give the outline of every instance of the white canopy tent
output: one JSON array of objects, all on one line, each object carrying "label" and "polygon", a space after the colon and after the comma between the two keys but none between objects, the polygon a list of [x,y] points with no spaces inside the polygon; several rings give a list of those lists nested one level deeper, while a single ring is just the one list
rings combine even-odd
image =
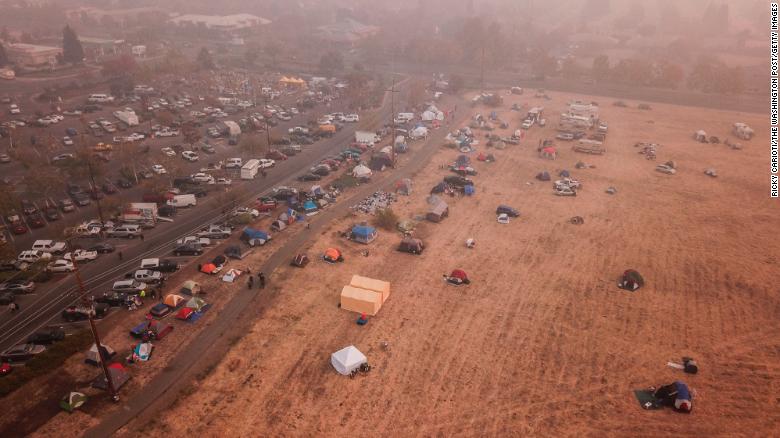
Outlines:
[{"label": "white canopy tent", "polygon": [[367,363],[367,359],[365,355],[352,345],[350,345],[336,352],[331,355],[331,363],[338,372],[343,375],[349,375],[354,370],[359,368],[362,364]]},{"label": "white canopy tent", "polygon": [[362,164],[356,165],[353,169],[352,173],[355,178],[367,178],[371,176],[372,172],[370,168]]}]

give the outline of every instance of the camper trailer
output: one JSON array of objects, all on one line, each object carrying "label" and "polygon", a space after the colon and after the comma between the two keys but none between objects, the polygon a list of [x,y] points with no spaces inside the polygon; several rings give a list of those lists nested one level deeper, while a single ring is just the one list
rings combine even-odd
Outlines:
[{"label": "camper trailer", "polygon": [[577,152],[587,153],[592,154],[604,154],[607,150],[603,147],[603,143],[599,141],[586,139],[581,139],[573,146],[573,150]]},{"label": "camper trailer", "polygon": [[753,137],[754,133],[753,129],[748,126],[747,124],[738,122],[734,124],[733,131],[734,135],[743,140],[749,140]]},{"label": "camper trailer", "polygon": [[257,174],[260,167],[260,161],[257,159],[249,159],[241,168],[241,179],[254,179]]}]

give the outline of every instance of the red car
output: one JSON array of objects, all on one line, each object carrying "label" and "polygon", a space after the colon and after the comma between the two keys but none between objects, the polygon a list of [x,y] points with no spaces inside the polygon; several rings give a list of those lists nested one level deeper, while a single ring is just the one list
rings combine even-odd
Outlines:
[{"label": "red car", "polygon": [[46,226],[46,223],[40,213],[35,213],[28,216],[27,217],[27,221],[31,228],[41,228]]},{"label": "red car", "polygon": [[275,210],[278,206],[278,200],[271,198],[262,198],[257,201],[256,208],[260,213]]},{"label": "red car", "polygon": [[20,221],[16,221],[11,224],[11,226],[12,232],[17,235],[24,234],[28,231],[28,229],[24,223]]},{"label": "red car", "polygon": [[271,149],[266,155],[265,158],[276,160],[287,160],[288,156],[275,149]]}]

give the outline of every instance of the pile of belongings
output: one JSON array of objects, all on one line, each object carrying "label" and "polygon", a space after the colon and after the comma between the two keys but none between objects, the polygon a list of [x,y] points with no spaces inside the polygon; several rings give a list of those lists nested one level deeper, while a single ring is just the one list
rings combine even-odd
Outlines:
[{"label": "pile of belongings", "polygon": [[403,195],[408,196],[412,193],[412,181],[408,178],[403,179],[396,182],[395,187],[396,193]]},{"label": "pile of belongings", "polygon": [[207,274],[214,275],[219,273],[227,262],[227,258],[222,255],[218,255],[209,263],[201,265],[200,271]]},{"label": "pile of belongings", "polygon": [[416,222],[414,220],[408,219],[407,220],[403,220],[399,221],[397,225],[397,229],[401,232],[405,234],[408,234],[413,232],[416,226]]},{"label": "pile of belongings", "polygon": [[550,181],[551,179],[550,174],[546,171],[542,171],[544,172],[541,172],[536,175],[536,179],[540,181]]},{"label": "pile of belongings", "polygon": [[134,348],[129,360],[129,362],[133,363],[139,361],[148,361],[150,358],[154,347],[152,343],[147,341],[142,341],[137,344]]},{"label": "pile of belongings", "polygon": [[291,266],[302,268],[306,266],[309,262],[309,257],[305,254],[296,254],[298,255],[294,256],[291,262]]},{"label": "pile of belongings", "polygon": [[713,168],[707,168],[704,173],[709,176],[712,177],[717,177],[717,173],[715,169]]},{"label": "pile of belongings", "polygon": [[342,254],[338,249],[333,248],[329,248],[324,251],[323,257],[324,262],[331,263],[331,264],[344,261],[344,258]]},{"label": "pile of belongings", "polygon": [[692,409],[693,393],[684,382],[676,381],[670,384],[661,386],[657,388],[653,387],[641,390],[635,390],[635,395],[642,408],[649,410],[660,409],[663,407],[671,407],[676,411],[682,413],[690,413]]},{"label": "pile of belongings", "polygon": [[657,144],[652,143],[636,142],[635,147],[640,147],[639,154],[644,154],[648,160],[653,160],[656,158],[656,154]]},{"label": "pile of belongings", "polygon": [[351,209],[356,210],[363,213],[374,214],[376,210],[380,210],[388,208],[391,204],[397,200],[395,193],[389,193],[382,191],[378,191],[373,194],[356,205],[351,207]]},{"label": "pile of belongings", "polygon": [[477,157],[477,161],[482,161],[490,163],[495,162],[495,158],[493,154],[488,154],[480,153]]},{"label": "pile of belongings", "polygon": [[622,276],[618,280],[618,287],[625,290],[631,291],[635,291],[644,286],[644,280],[642,276],[636,270],[630,269],[624,272]]},{"label": "pile of belongings", "polygon": [[467,285],[471,283],[465,271],[459,269],[455,269],[448,275],[444,274],[443,276],[445,280],[448,284],[457,286],[465,284]]},{"label": "pile of belongings", "polygon": [[615,194],[617,193],[617,189],[615,187],[611,186],[606,189],[606,193],[611,194]]}]

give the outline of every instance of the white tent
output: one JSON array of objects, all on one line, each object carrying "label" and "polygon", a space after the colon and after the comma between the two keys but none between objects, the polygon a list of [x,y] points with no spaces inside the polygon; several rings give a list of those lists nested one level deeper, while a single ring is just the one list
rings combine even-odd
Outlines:
[{"label": "white tent", "polygon": [[371,176],[372,172],[370,168],[362,164],[356,165],[353,169],[352,173],[355,178],[367,178]]},{"label": "white tent", "polygon": [[338,372],[343,375],[349,375],[354,370],[359,368],[362,364],[367,363],[367,357],[352,345],[350,345],[336,352],[331,355],[331,363]]},{"label": "white tent", "polygon": [[414,139],[424,138],[427,137],[428,133],[428,129],[425,127],[421,126],[414,129],[410,132],[410,137]]}]

